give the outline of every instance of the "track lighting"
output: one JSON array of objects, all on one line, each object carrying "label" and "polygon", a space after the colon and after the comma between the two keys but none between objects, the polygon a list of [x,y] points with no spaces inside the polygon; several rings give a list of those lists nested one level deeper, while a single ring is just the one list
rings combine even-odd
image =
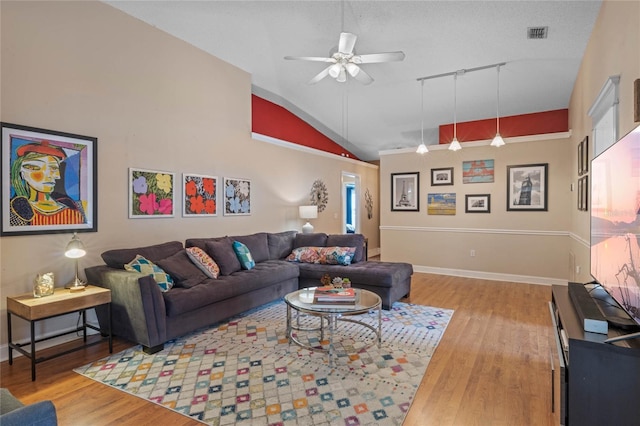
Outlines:
[{"label": "track lighting", "polygon": [[428,152],[428,149],[424,142],[424,80],[421,80],[421,142],[416,151],[419,154],[424,154]]},{"label": "track lighting", "polygon": [[505,145],[505,143],[499,132],[499,119],[500,115],[499,104],[500,106],[499,89],[500,83],[499,78],[500,68],[500,64],[496,65],[497,73],[497,107],[496,130],[496,134],[491,143],[491,146],[498,147]]},{"label": "track lighting", "polygon": [[454,128],[454,134],[452,142],[450,144],[448,149],[452,151],[457,151],[463,148],[461,146],[457,138],[457,124],[456,120],[457,112],[457,80],[458,74],[464,74],[464,70],[460,70],[454,74],[454,124],[453,122]]}]

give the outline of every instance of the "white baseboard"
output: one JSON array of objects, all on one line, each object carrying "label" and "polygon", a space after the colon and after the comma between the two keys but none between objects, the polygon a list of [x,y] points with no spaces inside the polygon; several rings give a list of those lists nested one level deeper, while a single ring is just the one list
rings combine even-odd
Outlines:
[{"label": "white baseboard", "polygon": [[[82,333],[79,331],[80,335],[72,334],[65,335],[38,343],[36,343],[36,353],[40,350],[58,345],[82,338]],[[0,361],[4,361],[8,360],[8,344],[2,344],[0,347]],[[67,330],[60,330],[42,335],[36,336],[36,339],[41,339],[67,331],[72,332],[76,327],[72,327]],[[98,331],[91,329],[87,329],[87,335],[91,335],[98,334]],[[13,358],[15,359],[24,355],[14,350],[13,353]],[[22,340],[18,343],[23,343],[27,341]],[[30,351],[30,346],[26,350]]]},{"label": "white baseboard", "polygon": [[563,279],[543,277],[496,273],[477,271],[463,270],[443,268],[413,265],[414,272],[438,274],[443,275],[482,279],[500,281],[545,285],[568,285],[568,280]]}]

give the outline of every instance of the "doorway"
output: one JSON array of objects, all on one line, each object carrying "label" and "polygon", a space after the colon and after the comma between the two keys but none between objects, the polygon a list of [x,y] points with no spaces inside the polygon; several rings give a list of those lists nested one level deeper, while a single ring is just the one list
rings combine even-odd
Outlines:
[{"label": "doorway", "polygon": [[342,171],[341,185],[342,201],[342,233],[360,233],[360,175]]}]

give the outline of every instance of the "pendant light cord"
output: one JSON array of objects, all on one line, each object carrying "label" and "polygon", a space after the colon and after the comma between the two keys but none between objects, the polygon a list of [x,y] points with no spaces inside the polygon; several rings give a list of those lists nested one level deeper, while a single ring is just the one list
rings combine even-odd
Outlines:
[{"label": "pendant light cord", "polygon": [[498,64],[496,68],[497,68],[497,128],[497,134],[499,134],[499,130],[500,108],[500,74],[500,64]]},{"label": "pendant light cord", "polygon": [[454,140],[457,139],[457,133],[456,129],[457,125],[457,74],[458,73],[454,74]]},{"label": "pendant light cord", "polygon": [[424,144],[424,80],[422,80],[421,83],[421,143]]}]

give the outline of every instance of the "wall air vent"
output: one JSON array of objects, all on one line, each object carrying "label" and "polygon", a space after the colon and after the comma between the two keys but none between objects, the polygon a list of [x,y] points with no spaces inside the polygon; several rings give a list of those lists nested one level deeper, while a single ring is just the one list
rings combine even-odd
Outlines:
[{"label": "wall air vent", "polygon": [[548,35],[548,28],[549,27],[546,26],[542,27],[528,27],[527,32],[527,38],[530,39],[546,39]]}]

